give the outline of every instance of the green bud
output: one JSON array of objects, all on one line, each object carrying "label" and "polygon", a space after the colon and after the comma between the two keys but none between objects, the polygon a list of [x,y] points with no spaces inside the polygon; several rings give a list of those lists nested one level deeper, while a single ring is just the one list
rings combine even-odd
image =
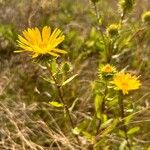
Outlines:
[{"label": "green bud", "polygon": [[106,29],[106,34],[107,32],[108,36],[112,37],[118,34],[119,29],[119,25],[117,24],[112,24]]},{"label": "green bud", "polygon": [[150,24],[150,11],[146,11],[148,12],[143,13],[142,17],[142,21],[145,23],[146,23]]},{"label": "green bud", "polygon": [[66,73],[70,71],[72,67],[70,63],[68,62],[64,62],[63,64],[62,62],[61,68],[62,72]]},{"label": "green bud", "polygon": [[135,4],[134,0],[120,0],[119,2],[120,6],[123,11],[131,11],[133,8],[134,2]]}]

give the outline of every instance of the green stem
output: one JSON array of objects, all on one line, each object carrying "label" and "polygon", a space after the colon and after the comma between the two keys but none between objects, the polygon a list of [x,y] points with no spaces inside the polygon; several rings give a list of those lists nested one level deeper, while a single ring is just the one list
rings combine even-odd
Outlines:
[{"label": "green stem", "polygon": [[108,58],[108,54],[109,56],[108,52],[107,43],[105,39],[104,33],[103,33],[101,25],[100,27],[99,24],[100,15],[99,15],[96,3],[93,3],[94,7],[95,15],[96,15],[97,23],[98,24],[97,29],[100,33],[101,36],[104,43],[106,55],[106,59],[107,63],[109,61]]},{"label": "green stem", "polygon": [[[107,86],[108,82],[106,80],[105,82],[105,86],[104,95],[102,100],[102,104],[100,110],[101,108],[101,114],[103,114],[105,110],[105,105],[107,92],[108,90]],[[100,138],[97,138],[98,133],[99,134],[101,127],[102,122],[102,118],[98,120],[98,123],[95,136],[95,141],[93,145],[93,150],[95,150],[95,145],[99,139]]]},{"label": "green stem", "polygon": [[[101,113],[103,114],[105,110],[105,104],[107,92],[108,88],[107,90],[107,80],[105,84],[104,96],[102,100]],[[101,118],[98,123],[97,129],[97,133],[96,134],[98,134],[98,132],[99,132],[102,121]]]},{"label": "green stem", "polygon": [[125,18],[126,12],[124,9],[123,12],[121,16],[120,23],[122,27],[123,22]]},{"label": "green stem", "polygon": [[[47,70],[48,68],[49,73],[53,80],[55,84],[56,88],[57,89],[60,100],[61,103],[63,103],[64,107],[65,110],[69,118],[69,119],[72,129],[76,128],[75,127],[73,123],[73,121],[68,107],[63,98],[63,94],[61,86],[60,86],[55,77],[51,71],[51,69],[49,65],[47,64],[46,63]],[[78,136],[75,135],[77,141],[80,147],[81,143],[80,145],[80,141],[78,137]]]},{"label": "green stem", "polygon": [[128,149],[131,150],[130,142],[129,141],[127,133],[127,127],[124,121],[125,115],[124,109],[123,96],[122,91],[120,91],[119,94],[119,102],[121,114],[121,122],[123,126],[122,126],[125,134],[125,138],[127,143]]}]

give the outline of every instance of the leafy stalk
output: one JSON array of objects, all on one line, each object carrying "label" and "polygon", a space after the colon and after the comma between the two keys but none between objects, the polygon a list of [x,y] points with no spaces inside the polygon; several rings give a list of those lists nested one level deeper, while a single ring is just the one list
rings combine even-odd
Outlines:
[{"label": "leafy stalk", "polygon": [[124,121],[125,115],[124,109],[123,96],[122,91],[120,91],[119,94],[119,103],[120,109],[121,113],[120,111],[121,115],[121,121],[124,133],[125,133],[125,137],[127,144],[129,150],[131,150],[131,147],[127,133],[127,127]]},{"label": "leafy stalk", "polygon": [[[72,129],[76,128],[75,127],[73,123],[73,121],[68,107],[64,100],[63,95],[62,87],[61,86],[57,81],[55,77],[52,72],[50,67],[49,64],[46,64],[47,70],[48,68],[49,73],[53,80],[55,84],[55,86],[57,90],[60,101],[63,105],[66,112],[69,118],[69,119]],[[77,141],[79,146],[81,145],[80,142],[80,141],[77,135],[74,135]]]}]

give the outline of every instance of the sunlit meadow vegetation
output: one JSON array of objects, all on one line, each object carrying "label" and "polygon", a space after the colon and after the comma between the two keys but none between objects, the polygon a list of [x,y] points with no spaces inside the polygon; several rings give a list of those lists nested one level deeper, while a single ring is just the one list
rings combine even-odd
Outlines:
[{"label": "sunlit meadow vegetation", "polygon": [[150,150],[150,50],[150,4],[149,0],[0,0],[0,150]]}]

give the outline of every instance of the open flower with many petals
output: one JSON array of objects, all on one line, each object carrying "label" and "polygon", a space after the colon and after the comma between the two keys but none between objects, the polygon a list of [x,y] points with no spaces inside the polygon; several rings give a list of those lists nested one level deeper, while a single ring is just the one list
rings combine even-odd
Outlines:
[{"label": "open flower with many petals", "polygon": [[18,35],[18,46],[22,49],[15,52],[29,52],[32,56],[32,58],[35,58],[42,55],[51,55],[57,57],[61,55],[59,54],[63,54],[67,53],[66,51],[58,48],[56,47],[64,40],[65,36],[63,35],[61,30],[56,28],[53,32],[52,32],[50,27],[45,26],[42,30],[42,32],[40,32],[40,31],[37,27],[33,28],[28,28],[28,29],[23,31],[23,36]]},{"label": "open flower with many petals", "polygon": [[141,84],[137,77],[135,76],[130,75],[132,74],[122,72],[118,72],[120,73],[117,73],[114,77],[112,82],[111,83],[115,84],[115,85],[117,89],[122,91],[124,95],[129,93],[128,92],[128,91],[133,90],[140,89],[138,88],[142,85]]}]

